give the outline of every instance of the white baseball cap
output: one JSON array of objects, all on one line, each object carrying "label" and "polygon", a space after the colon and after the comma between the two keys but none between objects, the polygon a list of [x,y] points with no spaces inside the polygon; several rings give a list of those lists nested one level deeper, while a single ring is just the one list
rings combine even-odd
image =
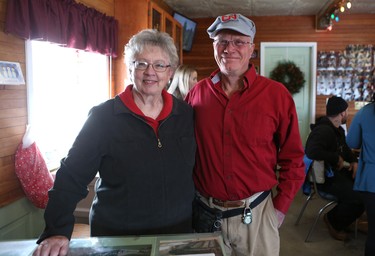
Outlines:
[{"label": "white baseball cap", "polygon": [[209,37],[213,39],[220,30],[226,29],[233,30],[250,37],[251,37],[253,41],[255,36],[256,31],[256,27],[254,22],[246,17],[242,15],[237,13],[238,14],[230,14],[219,16],[216,19],[212,25],[207,29],[207,33],[209,34]]}]

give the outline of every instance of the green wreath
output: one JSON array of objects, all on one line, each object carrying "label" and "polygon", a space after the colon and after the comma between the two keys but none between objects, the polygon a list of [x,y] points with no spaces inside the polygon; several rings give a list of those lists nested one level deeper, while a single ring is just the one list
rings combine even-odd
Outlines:
[{"label": "green wreath", "polygon": [[304,75],[302,71],[296,66],[294,62],[290,61],[280,61],[282,62],[278,62],[277,66],[272,70],[270,74],[270,78],[279,82],[283,84],[288,90],[291,94],[293,94],[298,93],[303,86],[305,82]]}]

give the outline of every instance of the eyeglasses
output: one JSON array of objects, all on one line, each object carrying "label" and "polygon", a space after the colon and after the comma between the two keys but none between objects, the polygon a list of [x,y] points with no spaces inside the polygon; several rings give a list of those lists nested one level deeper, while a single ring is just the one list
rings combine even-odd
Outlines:
[{"label": "eyeglasses", "polygon": [[226,40],[218,39],[214,41],[215,44],[221,47],[227,47],[231,42],[234,47],[240,48],[248,44],[253,44],[250,42],[246,42],[238,39],[234,40]]},{"label": "eyeglasses", "polygon": [[133,61],[133,62],[135,69],[140,70],[145,70],[151,65],[156,72],[164,72],[168,69],[167,68],[171,67],[171,65],[166,65],[163,63],[158,62],[154,63],[150,63],[143,61]]}]

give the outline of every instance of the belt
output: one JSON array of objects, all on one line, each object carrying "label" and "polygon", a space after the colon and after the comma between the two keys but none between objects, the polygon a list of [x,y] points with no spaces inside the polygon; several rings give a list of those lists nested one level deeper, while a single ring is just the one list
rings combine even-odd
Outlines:
[{"label": "belt", "polygon": [[[221,218],[227,218],[239,215],[244,213],[245,208],[239,208],[230,210],[224,211],[222,211],[222,215]],[[249,206],[252,209],[256,207],[258,205],[270,194],[271,190],[267,190],[269,191],[265,191],[256,198]],[[199,200],[199,202],[201,202],[201,205],[208,211],[214,214],[216,214],[217,209],[213,209],[206,205],[204,203]],[[231,202],[239,202],[244,203],[241,201],[228,201]]]},{"label": "belt", "polygon": [[241,200],[237,201],[223,201],[219,199],[213,198],[212,201],[212,203],[218,206],[228,208],[235,208],[239,207],[244,206],[245,203],[242,201]]},{"label": "belt", "polygon": [[[255,194],[249,198],[242,200],[234,201],[224,201],[219,199],[213,198],[211,199],[213,204],[214,204],[221,207],[230,208],[236,208],[240,207],[245,206],[245,204],[246,200],[254,201],[256,201],[258,197],[262,195],[262,192],[260,192]],[[254,208],[252,207],[250,206],[250,208]],[[255,197],[255,200],[254,199]]]}]

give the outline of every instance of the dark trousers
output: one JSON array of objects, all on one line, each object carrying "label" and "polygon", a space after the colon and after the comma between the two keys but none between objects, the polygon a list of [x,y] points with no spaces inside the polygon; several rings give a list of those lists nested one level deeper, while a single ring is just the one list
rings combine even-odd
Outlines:
[{"label": "dark trousers", "polygon": [[362,192],[363,199],[365,204],[368,221],[368,231],[367,238],[365,246],[365,256],[374,256],[375,254],[375,202],[375,193],[366,192]]},{"label": "dark trousers", "polygon": [[319,184],[318,189],[336,196],[338,198],[338,202],[336,206],[327,213],[328,219],[331,224],[337,231],[341,231],[353,223],[356,219],[362,215],[365,209],[363,201],[360,193],[353,190],[353,186],[354,182],[351,176],[352,172],[345,169],[334,172],[334,177],[326,178],[325,184]]}]

